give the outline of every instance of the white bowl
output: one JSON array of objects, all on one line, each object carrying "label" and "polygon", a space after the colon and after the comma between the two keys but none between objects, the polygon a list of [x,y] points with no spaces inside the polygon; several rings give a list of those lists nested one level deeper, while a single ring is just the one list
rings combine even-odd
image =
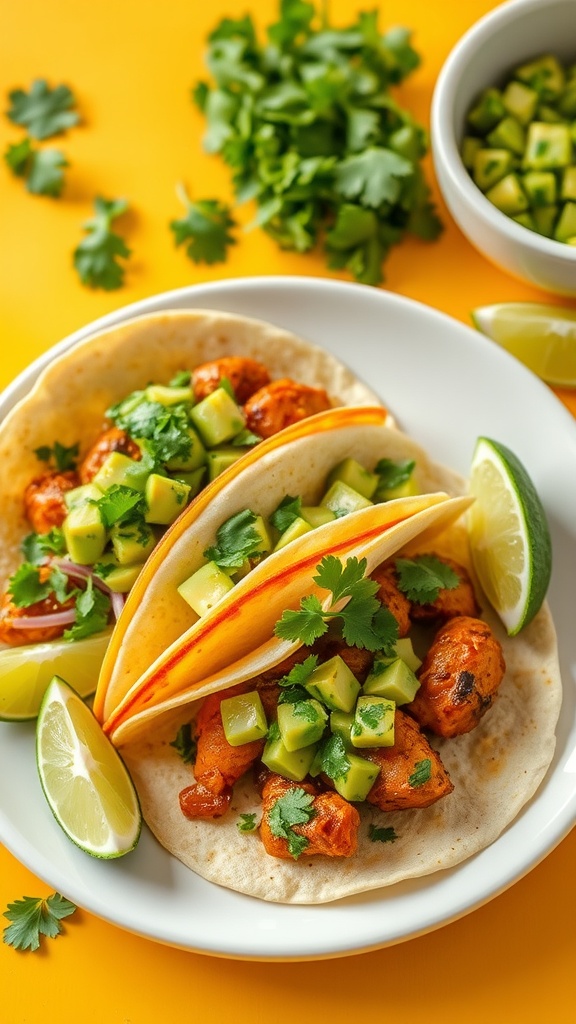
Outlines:
[{"label": "white bowl", "polygon": [[514,66],[548,52],[553,53],[568,64],[576,60],[576,0],[509,0],[477,22],[461,39],[449,55],[439,75],[433,97],[431,119],[431,137],[433,156],[438,182],[449,210],[462,231],[479,251],[502,269],[531,284],[558,294],[576,296],[576,247],[549,239],[520,225],[499,211],[478,189],[463,164],[460,154],[466,113],[483,88],[498,84]]}]

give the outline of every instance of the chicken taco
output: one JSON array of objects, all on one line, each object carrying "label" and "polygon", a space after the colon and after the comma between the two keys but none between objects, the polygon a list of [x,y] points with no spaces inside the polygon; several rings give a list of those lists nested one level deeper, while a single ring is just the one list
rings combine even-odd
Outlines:
[{"label": "chicken taco", "polygon": [[[45,680],[56,670],[62,641],[90,642],[93,680],[113,626],[144,563],[170,525],[207,485],[214,495],[246,463],[256,462],[263,438],[272,448],[287,426],[298,427],[307,417],[337,406],[377,402],[373,393],[333,356],[285,331],[261,321],[199,309],[142,316],[90,337],[57,357],[40,375],[31,391],[15,406],[0,426],[1,503],[0,534],[0,652],[24,645],[43,662]],[[0,693],[0,716],[11,713]],[[38,694],[31,694],[30,714],[38,704]],[[99,657],[93,658],[95,639]]]}]

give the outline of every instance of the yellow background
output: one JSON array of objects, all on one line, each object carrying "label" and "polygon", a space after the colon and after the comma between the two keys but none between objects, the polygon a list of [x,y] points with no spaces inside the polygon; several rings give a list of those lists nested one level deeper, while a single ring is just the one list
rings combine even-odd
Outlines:
[{"label": "yellow background", "polygon": [[[228,170],[201,150],[202,120],[190,102],[190,87],[202,74],[205,35],[223,15],[240,16],[249,8],[262,26],[275,17],[276,0],[69,0],[2,0],[0,7],[0,100],[5,111],[9,89],[28,86],[37,77],[70,84],[77,96],[84,123],[52,143],[65,151],[70,162],[65,193],[59,201],[29,195],[3,164],[0,168],[0,248],[1,386],[55,342],[96,317],[151,294],[207,280],[258,274],[328,275],[321,257],[284,254],[257,230],[243,237],[223,266],[196,267],[174,246],[167,222],[183,214],[174,187],[183,180],[194,197],[230,197]],[[572,834],[539,866],[511,889],[472,914],[436,932],[384,950],[335,961],[293,964],[240,963],[173,950],[130,935],[80,910],[65,923],[65,934],[32,955],[0,945],[0,1020],[6,1024],[57,1021],[61,1024],[140,1024],[194,1020],[285,1023],[294,1021],[380,1019],[412,1024],[433,1017],[445,1024],[574,1021],[576,832]],[[471,308],[506,300],[551,300],[490,266],[461,235],[442,206],[446,231],[433,246],[408,240],[388,259],[385,288],[425,302],[467,323]],[[451,47],[471,23],[497,4],[484,0],[434,3],[430,0],[390,0],[382,6],[381,25],[402,24],[411,27],[424,64],[401,89],[401,99],[427,124],[434,81]],[[123,290],[109,293],[82,288],[70,261],[97,194],[127,197],[131,210],[118,225],[133,252]],[[49,890],[0,847],[0,910],[24,895],[47,895]],[[358,0],[333,0],[333,21],[345,24],[364,5]],[[0,116],[0,150],[21,139],[23,132]],[[574,396],[560,396],[576,412]]]}]

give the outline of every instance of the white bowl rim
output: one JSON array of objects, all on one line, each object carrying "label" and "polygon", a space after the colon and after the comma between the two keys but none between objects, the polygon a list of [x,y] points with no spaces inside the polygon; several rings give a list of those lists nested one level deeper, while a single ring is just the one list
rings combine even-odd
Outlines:
[{"label": "white bowl rim", "polygon": [[[576,247],[548,238],[522,226],[503,213],[489,201],[475,184],[464,166],[455,138],[451,130],[446,112],[452,110],[461,72],[466,66],[472,53],[488,42],[501,28],[530,10],[549,7],[552,0],[508,0],[474,23],[459,40],[449,54],[438,76],[432,99],[431,114],[431,141],[435,160],[440,158],[451,183],[490,225],[494,231],[507,235],[514,243],[522,245],[534,252],[576,264]],[[573,3],[576,11],[576,0],[554,0],[558,3]]]}]

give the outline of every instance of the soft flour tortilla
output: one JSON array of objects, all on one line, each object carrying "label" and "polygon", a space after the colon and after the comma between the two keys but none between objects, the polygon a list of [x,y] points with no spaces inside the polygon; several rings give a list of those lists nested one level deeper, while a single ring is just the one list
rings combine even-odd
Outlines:
[{"label": "soft flour tortilla", "polygon": [[[95,701],[95,713],[106,724],[130,694],[148,684],[151,672],[159,676],[172,655],[175,645],[192,644],[198,617],[177,593],[177,589],[205,560],[202,553],[215,542],[218,527],[235,513],[247,507],[267,518],[287,494],[301,496],[304,505],[318,504],[326,485],[326,478],[331,469],[344,458],[352,457],[371,470],[381,458],[416,460],[415,479],[419,494],[462,495],[463,480],[446,468],[432,463],[423,450],[402,432],[379,423],[351,422],[355,410],[333,410],[334,426],[321,435],[314,430],[284,446],[261,455],[256,462],[228,481],[218,500],[193,503],[157,547],[131,593],[103,664]],[[267,558],[247,579],[240,582],[229,595],[229,603],[248,592],[260,575],[271,576],[310,545],[324,544],[328,551],[333,540],[392,510],[395,503],[390,502],[332,522]],[[235,660],[241,654],[227,655],[231,639],[226,636],[220,646],[221,661],[205,667],[205,677]],[[249,624],[244,653],[248,654],[261,640],[251,641]],[[240,627],[236,621],[233,640],[239,640]],[[191,683],[200,678],[190,673]],[[424,525],[415,528],[419,533]]]},{"label": "soft flour tortilla", "polygon": [[272,378],[287,377],[327,389],[335,405],[379,403],[377,396],[332,355],[282,329],[254,319],[206,310],[175,310],[141,316],[87,338],[54,360],[40,375],[31,391],[17,404],[0,425],[0,591],[20,562],[19,541],[31,530],[23,511],[23,494],[27,484],[44,470],[33,451],[40,446],[53,445],[56,440],[69,447],[79,441],[81,455],[95,442],[103,427],[107,407],[151,381],[166,383],[181,369],[191,369],[203,362],[227,355],[242,355],[260,360],[267,366]]},{"label": "soft flour tortilla", "polygon": [[[238,832],[240,814],[255,813],[259,822],[262,808],[250,773],[236,785],[231,809],[221,820],[189,821],[180,813],[178,793],[194,780],[190,767],[184,764],[172,746],[179,726],[194,719],[194,707],[174,709],[155,721],[146,738],[121,749],[137,788],[146,822],[161,844],[182,862],[204,878],[231,889],[266,900],[284,903],[323,903],[452,867],[491,844],[533,796],[551,763],[555,746],[555,728],[561,705],[561,685],[555,633],[549,609],[545,604],[531,624],[518,636],[510,639],[487,605],[482,614],[503,646],[507,670],[494,704],[474,731],[452,740],[433,739],[454,784],[454,791],[427,809],[385,813],[367,805],[362,805],[359,850],[349,859],[301,856],[298,861],[284,861],[267,855],[258,835]],[[433,547],[440,553],[450,553],[466,563],[462,530],[444,533]],[[369,824],[393,828],[398,839],[388,844],[370,841]],[[406,553],[431,548],[420,538]]]}]

